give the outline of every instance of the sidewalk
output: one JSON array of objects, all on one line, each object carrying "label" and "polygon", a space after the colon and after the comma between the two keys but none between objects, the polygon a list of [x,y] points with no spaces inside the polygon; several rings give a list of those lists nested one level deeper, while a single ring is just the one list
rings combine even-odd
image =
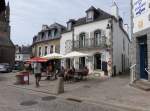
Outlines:
[{"label": "sidewalk", "polygon": [[[65,83],[65,93],[58,95],[58,97],[65,98],[70,98],[77,99],[90,102],[95,104],[104,103],[111,105],[133,109],[137,111],[150,111],[150,92],[146,92],[129,86],[129,76],[118,76],[120,77],[113,78],[107,79],[109,78],[101,78],[103,79],[97,78],[91,78],[86,81],[79,82],[73,83]],[[53,92],[54,90],[56,81],[45,81],[45,80],[40,82],[41,87],[37,88],[35,86],[34,80],[34,76],[31,76],[30,81],[30,85],[24,85],[26,86],[18,85],[13,85],[15,78],[13,77],[11,77],[11,79],[8,84],[14,87],[23,88],[34,91],[41,92],[49,94],[54,94]]]}]

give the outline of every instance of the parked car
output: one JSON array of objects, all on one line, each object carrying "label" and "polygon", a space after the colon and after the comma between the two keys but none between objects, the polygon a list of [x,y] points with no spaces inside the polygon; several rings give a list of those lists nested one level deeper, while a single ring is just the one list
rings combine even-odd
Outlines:
[{"label": "parked car", "polygon": [[21,63],[17,63],[13,66],[13,70],[23,70],[23,64]]},{"label": "parked car", "polygon": [[12,70],[12,68],[10,64],[8,63],[0,63],[0,72],[11,72]]}]

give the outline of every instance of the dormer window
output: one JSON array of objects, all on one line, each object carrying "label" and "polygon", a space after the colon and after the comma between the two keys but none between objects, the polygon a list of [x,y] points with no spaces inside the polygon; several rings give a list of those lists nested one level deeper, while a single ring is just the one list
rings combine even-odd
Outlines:
[{"label": "dormer window", "polygon": [[92,12],[88,12],[87,15],[87,19],[92,19],[93,17],[93,13]]},{"label": "dormer window", "polygon": [[73,26],[74,25],[76,21],[74,19],[70,19],[67,23],[67,27],[68,31],[72,30]]},{"label": "dormer window", "polygon": [[96,8],[92,6],[85,12],[87,13],[87,17],[86,18],[87,22],[90,22],[94,20],[94,13],[96,9]]},{"label": "dormer window", "polygon": [[58,31],[56,28],[54,31],[54,37],[57,37]]},{"label": "dormer window", "polygon": [[93,21],[94,17],[94,12],[93,11],[89,11],[88,13],[87,11],[87,22]]},{"label": "dormer window", "polygon": [[45,35],[43,31],[41,35],[42,37],[42,39],[44,39],[44,35]]},{"label": "dormer window", "polygon": [[48,32],[48,35],[49,39],[52,35],[50,34],[52,34],[50,29]]}]

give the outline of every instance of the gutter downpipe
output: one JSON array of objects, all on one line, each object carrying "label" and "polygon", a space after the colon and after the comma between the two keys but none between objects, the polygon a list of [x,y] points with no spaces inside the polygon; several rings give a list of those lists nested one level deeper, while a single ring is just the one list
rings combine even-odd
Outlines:
[{"label": "gutter downpipe", "polygon": [[[130,35],[131,36],[131,45],[134,45],[133,41],[134,42],[134,38],[133,38],[133,12],[132,12],[132,9],[133,9],[133,0],[130,1],[130,25],[131,25],[131,34]],[[130,84],[133,84],[136,79],[136,75],[135,74],[136,73],[135,70],[136,70],[136,64],[133,63],[133,62],[131,62],[132,63],[132,66],[130,67]],[[130,59],[131,59],[131,54],[130,54]],[[133,57],[134,55],[132,55]],[[132,59],[131,61],[133,61]],[[134,47],[133,47],[134,48]],[[134,49],[133,49],[134,50]],[[130,51],[131,52],[131,51]]]}]

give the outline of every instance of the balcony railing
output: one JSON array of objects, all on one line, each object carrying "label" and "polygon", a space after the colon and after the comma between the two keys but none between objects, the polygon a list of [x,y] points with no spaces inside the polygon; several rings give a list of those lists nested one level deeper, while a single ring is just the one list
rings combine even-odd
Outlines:
[{"label": "balcony railing", "polygon": [[98,39],[94,38],[90,38],[83,40],[77,40],[73,41],[73,49],[75,50],[83,49],[87,48],[85,49],[96,48],[106,48],[107,46],[106,41],[106,37],[105,37]]}]

